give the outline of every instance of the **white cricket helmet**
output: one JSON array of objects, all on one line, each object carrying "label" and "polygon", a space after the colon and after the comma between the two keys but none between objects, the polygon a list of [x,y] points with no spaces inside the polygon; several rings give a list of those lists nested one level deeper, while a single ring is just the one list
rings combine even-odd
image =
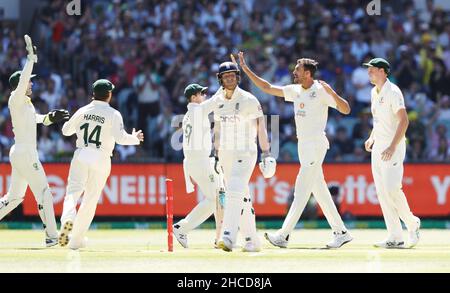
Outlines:
[{"label": "white cricket helmet", "polygon": [[269,178],[273,177],[276,171],[276,166],[277,164],[275,158],[269,156],[265,158],[259,163],[259,168],[260,168],[262,175],[263,173],[264,178]]}]

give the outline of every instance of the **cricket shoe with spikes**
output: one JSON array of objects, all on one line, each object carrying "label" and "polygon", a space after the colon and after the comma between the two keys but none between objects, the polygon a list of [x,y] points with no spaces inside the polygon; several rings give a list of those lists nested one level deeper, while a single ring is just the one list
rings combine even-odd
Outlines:
[{"label": "cricket shoe with spikes", "polygon": [[233,245],[231,241],[228,237],[223,237],[218,243],[218,248],[219,248],[225,251],[230,252],[232,251],[233,247]]},{"label": "cricket shoe with spikes", "polygon": [[243,252],[260,252],[261,250],[261,245],[256,244],[252,241],[248,241],[244,246],[242,249]]},{"label": "cricket shoe with spikes", "polygon": [[347,231],[342,231],[338,232],[333,232],[333,240],[326,245],[328,249],[329,248],[339,248],[345,244],[353,240],[353,239],[349,232]]},{"label": "cricket shoe with spikes", "polygon": [[73,240],[69,241],[68,247],[73,250],[77,250],[81,248],[85,248],[87,246],[88,238],[84,236],[82,240],[78,242],[74,242]]},{"label": "cricket shoe with spikes", "polygon": [[282,248],[287,248],[289,239],[289,235],[285,236],[283,236],[277,233],[269,234],[271,233],[265,233],[264,236],[272,245]]},{"label": "cricket shoe with spikes", "polygon": [[58,238],[46,238],[45,243],[45,244],[47,248],[55,246],[58,244]]},{"label": "cricket shoe with spikes", "polygon": [[416,217],[416,223],[417,223],[416,227],[412,230],[409,231],[408,246],[410,248],[416,246],[419,241],[420,237],[419,231],[421,224],[420,218]]},{"label": "cricket shoe with spikes", "polygon": [[182,247],[183,246],[184,248],[188,248],[188,243],[187,234],[183,233],[181,233],[179,229],[180,227],[180,225],[176,224],[174,225],[173,226],[173,233],[175,237]]},{"label": "cricket shoe with spikes", "polygon": [[395,249],[401,249],[405,248],[404,243],[404,241],[387,240],[377,243],[374,244],[374,247],[380,248]]},{"label": "cricket shoe with spikes", "polygon": [[61,247],[65,247],[69,243],[70,237],[69,239],[69,235],[73,228],[73,223],[70,219],[62,224],[61,230],[58,237],[58,242]]}]

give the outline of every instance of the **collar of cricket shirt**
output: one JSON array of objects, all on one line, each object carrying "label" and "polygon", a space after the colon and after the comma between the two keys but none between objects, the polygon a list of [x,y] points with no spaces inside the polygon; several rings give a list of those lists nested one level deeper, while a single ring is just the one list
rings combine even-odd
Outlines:
[{"label": "collar of cricket shirt", "polygon": [[191,103],[188,103],[187,108],[189,110],[194,108],[199,107],[202,105],[198,103],[189,102]]},{"label": "collar of cricket shirt", "polygon": [[379,92],[376,93],[379,95],[379,96],[385,92],[386,90],[390,88],[391,84],[389,79],[387,78],[385,83],[383,85]]},{"label": "collar of cricket shirt", "polygon": [[222,88],[224,87],[221,87],[221,94],[220,96],[223,101],[228,102],[232,102],[238,97],[240,90],[239,86],[236,86],[236,87],[230,99],[228,99],[225,97],[226,93],[225,89]]},{"label": "collar of cricket shirt", "polygon": [[95,105],[110,106],[108,105],[110,104],[104,101],[96,100],[94,100],[90,103],[93,103]]}]

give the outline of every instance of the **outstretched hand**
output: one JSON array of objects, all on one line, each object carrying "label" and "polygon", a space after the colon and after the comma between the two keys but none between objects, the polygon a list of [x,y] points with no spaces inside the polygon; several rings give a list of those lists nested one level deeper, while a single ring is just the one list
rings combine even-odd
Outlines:
[{"label": "outstretched hand", "polygon": [[231,52],[230,56],[231,60],[234,64],[238,65],[238,64],[233,54]]},{"label": "outstretched hand", "polygon": [[133,128],[132,133],[132,135],[138,138],[140,142],[143,142],[144,140],[144,135],[142,131],[143,130],[140,130],[136,131],[135,128]]},{"label": "outstretched hand", "polygon": [[239,63],[242,68],[247,67],[247,66],[244,56],[244,54],[241,50],[238,54],[239,59]]},{"label": "outstretched hand", "polygon": [[33,57],[33,60],[36,64],[37,62],[37,54],[36,52],[37,50],[35,46],[34,47],[31,38],[28,36],[30,35],[25,35],[24,38],[26,44],[26,48],[28,55],[28,56]]},{"label": "outstretched hand", "polygon": [[51,123],[57,123],[59,122],[68,120],[70,117],[70,115],[68,111],[64,109],[55,109],[57,110],[53,110],[47,114],[48,118]]}]

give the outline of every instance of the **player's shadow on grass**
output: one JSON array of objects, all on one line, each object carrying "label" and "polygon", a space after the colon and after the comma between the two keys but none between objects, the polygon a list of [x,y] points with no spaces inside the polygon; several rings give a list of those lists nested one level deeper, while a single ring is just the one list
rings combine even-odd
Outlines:
[{"label": "player's shadow on grass", "polygon": [[[332,249],[325,247],[290,247],[286,249],[290,250],[332,250]],[[283,250],[285,250],[284,248]]]}]

